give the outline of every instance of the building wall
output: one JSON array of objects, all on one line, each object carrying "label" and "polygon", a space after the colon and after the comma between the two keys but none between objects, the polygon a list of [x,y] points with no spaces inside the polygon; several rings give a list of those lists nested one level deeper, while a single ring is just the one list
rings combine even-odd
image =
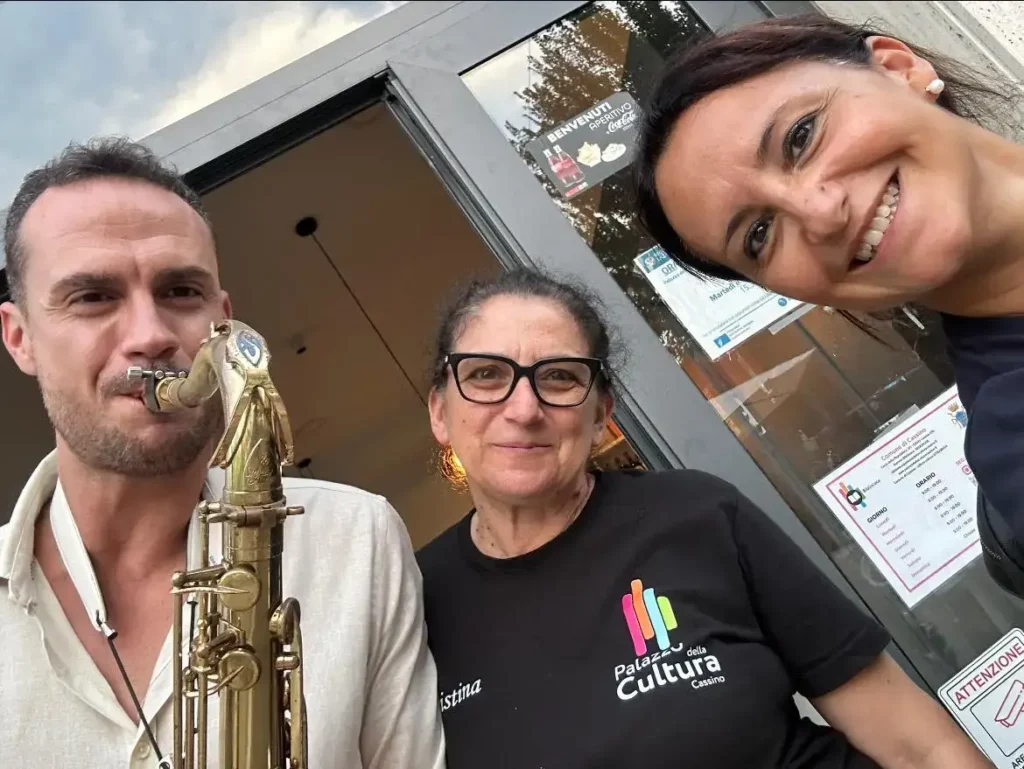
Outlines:
[{"label": "building wall", "polygon": [[[1024,4],[1016,2],[987,2],[951,0],[932,0],[928,2],[891,2],[868,0],[818,0],[812,3],[817,9],[831,17],[854,23],[870,23],[907,41],[917,43],[958,60],[981,72],[1015,84],[1024,84]],[[1020,137],[1024,126],[1024,108],[1018,108],[1016,117],[1004,128],[1006,133]]]},{"label": "building wall", "polygon": [[1024,80],[1024,17],[1024,5],[1018,2],[953,2],[940,4],[950,6],[949,12],[980,41],[984,41],[993,49],[992,53],[1000,58],[1007,69],[1011,70],[1018,80]]}]

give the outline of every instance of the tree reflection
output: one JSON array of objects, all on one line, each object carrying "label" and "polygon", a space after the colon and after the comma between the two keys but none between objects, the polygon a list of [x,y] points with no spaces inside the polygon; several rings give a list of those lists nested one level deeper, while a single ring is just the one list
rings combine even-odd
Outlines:
[{"label": "tree reflection", "polygon": [[653,328],[665,330],[658,337],[681,363],[694,341],[641,274],[634,269],[633,259],[652,244],[635,225],[628,168],[570,200],[561,197],[544,172],[525,149],[531,141],[615,93],[625,90],[642,103],[652,78],[672,50],[708,32],[683,3],[617,2],[600,4],[592,12],[557,23],[533,38],[533,50],[528,57],[531,84],[517,93],[528,127],[504,125],[513,145],[570,222]]}]

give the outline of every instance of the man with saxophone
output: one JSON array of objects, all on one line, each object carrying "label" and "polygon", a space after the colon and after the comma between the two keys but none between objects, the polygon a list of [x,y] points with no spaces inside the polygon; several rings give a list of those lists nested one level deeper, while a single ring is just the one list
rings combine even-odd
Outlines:
[{"label": "man with saxophone", "polygon": [[280,465],[291,459],[291,429],[267,368],[270,353],[258,333],[231,318],[231,301],[219,282],[214,236],[199,197],[145,148],[124,140],[108,139],[73,146],[25,178],[7,214],[4,244],[11,300],[0,306],[4,345],[21,371],[35,378],[55,434],[55,447],[27,480],[9,522],[0,533],[0,766],[148,767],[444,769],[444,751],[434,665],[426,644],[418,570],[402,520],[384,498],[324,481],[280,478]]}]

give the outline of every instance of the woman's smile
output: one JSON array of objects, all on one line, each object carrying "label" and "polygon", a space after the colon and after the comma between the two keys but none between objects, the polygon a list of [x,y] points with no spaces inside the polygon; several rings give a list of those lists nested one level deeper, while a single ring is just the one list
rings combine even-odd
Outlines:
[{"label": "woman's smile", "polygon": [[551,448],[551,444],[517,441],[503,442],[492,444],[497,448],[519,454],[537,453],[547,449]]},{"label": "woman's smile", "polygon": [[856,252],[850,263],[850,270],[854,271],[874,262],[882,253],[890,250],[889,245],[895,239],[892,235],[901,195],[898,174],[894,174],[880,194],[868,214],[870,218],[861,228],[861,235],[856,244]]}]

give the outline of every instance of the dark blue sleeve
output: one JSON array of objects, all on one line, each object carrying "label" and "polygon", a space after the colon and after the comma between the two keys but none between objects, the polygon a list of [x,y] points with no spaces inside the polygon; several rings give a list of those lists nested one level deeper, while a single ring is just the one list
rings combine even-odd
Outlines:
[{"label": "dark blue sleeve", "polygon": [[942,315],[942,321],[950,358],[954,366],[958,392],[969,417],[964,446],[965,455],[978,483],[978,527],[984,549],[985,564],[992,576],[1010,592],[1024,596],[1024,316],[988,317],[965,317]]},{"label": "dark blue sleeve", "polygon": [[965,456],[979,484],[981,492],[1012,532],[1018,543],[1024,543],[1024,368],[989,378],[977,391],[972,406],[965,438]]}]

